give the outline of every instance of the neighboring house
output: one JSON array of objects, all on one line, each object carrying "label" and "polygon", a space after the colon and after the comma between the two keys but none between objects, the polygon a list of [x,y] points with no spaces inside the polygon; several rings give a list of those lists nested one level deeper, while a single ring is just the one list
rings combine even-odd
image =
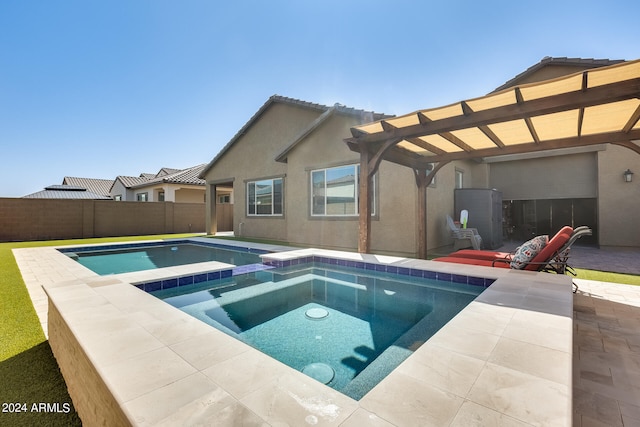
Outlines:
[{"label": "neighboring house", "polygon": [[74,177],[64,177],[62,184],[71,186],[82,187],[92,192],[106,197],[111,198],[110,193],[110,189],[115,181],[111,179],[84,178]]},{"label": "neighboring house", "polygon": [[110,189],[110,194],[115,201],[152,201],[183,203],[204,203],[205,197],[205,181],[197,177],[205,165],[199,165],[182,170],[166,168],[162,168],[157,174],[142,173],[139,177],[118,176]]},{"label": "neighboring house", "polygon": [[[233,188],[234,204],[233,229],[236,235],[258,238],[275,239],[303,245],[352,250],[357,248],[358,230],[358,193],[359,155],[349,150],[343,140],[352,126],[388,117],[386,115],[350,108],[337,104],[331,107],[273,95],[205,168],[200,176],[207,181],[207,194],[215,194],[220,186]],[[415,222],[416,190],[403,184],[414,180],[412,171],[389,162],[384,162],[374,180],[374,212],[372,218],[374,232],[373,251],[414,256],[416,251]],[[429,188],[432,193],[429,215],[443,218],[454,208],[451,193],[457,171],[473,176],[476,165],[472,162],[457,162],[439,175],[437,184]],[[443,225],[432,229],[432,246],[448,244],[449,235]],[[207,230],[215,233],[216,204],[207,203]]]},{"label": "neighboring house", "polygon": [[[216,193],[220,187],[231,188],[236,201],[233,213],[233,229],[236,235],[279,240],[309,246],[354,250],[358,248],[358,179],[360,155],[350,150],[344,142],[353,126],[391,117],[337,105],[330,107],[273,95],[201,172],[208,196]],[[451,243],[446,227],[446,216],[454,213],[454,188],[496,188],[502,192],[504,236],[521,242],[535,234],[551,234],[563,225],[589,225],[595,232],[590,242],[613,246],[640,246],[640,235],[627,231],[640,210],[637,179],[630,183],[623,180],[624,171],[640,172],[640,157],[625,148],[608,144],[452,162],[441,168],[427,190],[427,249],[432,250]],[[373,211],[371,225],[371,252],[414,256],[419,250],[416,230],[418,191],[412,169],[383,160],[373,180]],[[552,78],[624,61],[546,58],[496,90]],[[216,202],[207,204],[207,232],[216,232]]]},{"label": "neighboring house", "polygon": [[52,199],[75,199],[104,200],[110,200],[110,197],[95,193],[83,187],[63,184],[64,185],[54,185],[46,187],[44,190],[38,192],[23,196],[23,198]]}]

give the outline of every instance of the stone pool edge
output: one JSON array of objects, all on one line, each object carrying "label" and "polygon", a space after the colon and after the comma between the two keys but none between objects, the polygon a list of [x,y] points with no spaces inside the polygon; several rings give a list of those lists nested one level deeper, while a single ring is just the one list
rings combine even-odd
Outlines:
[{"label": "stone pool edge", "polygon": [[[374,420],[382,425],[407,425],[419,421],[426,425],[464,425],[468,419],[519,421],[529,424],[571,425],[572,294],[570,277],[470,266],[458,266],[428,261],[331,251],[305,249],[268,257],[300,257],[310,254],[351,259],[361,257],[372,263],[389,264],[397,263],[413,268],[498,279],[488,289],[362,399],[357,402],[242,344],[117,278],[88,276],[44,284],[49,300],[50,342],[81,417],[95,417],[94,421],[109,419],[117,424],[148,425],[190,420],[194,422],[212,417],[271,423],[343,425],[356,425]],[[89,371],[80,375],[82,365]]]}]

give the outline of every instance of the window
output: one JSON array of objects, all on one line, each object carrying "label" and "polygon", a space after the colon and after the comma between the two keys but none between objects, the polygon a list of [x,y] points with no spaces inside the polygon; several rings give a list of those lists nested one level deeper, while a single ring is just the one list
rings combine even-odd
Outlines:
[{"label": "window", "polygon": [[279,216],[283,214],[283,178],[277,178],[258,181],[247,182],[247,215],[252,216]]},{"label": "window", "polygon": [[459,189],[463,188],[463,180],[464,172],[460,170],[455,170],[455,188]]},{"label": "window", "polygon": [[228,194],[224,195],[222,195],[218,196],[218,203],[221,204],[229,204],[230,202],[230,195]]},{"label": "window", "polygon": [[[311,212],[312,216],[353,216],[358,215],[358,203],[359,169],[359,165],[349,165],[345,166],[325,169],[315,170],[311,172]],[[374,199],[372,214],[375,209],[375,191],[373,191]]]},{"label": "window", "polygon": [[114,198],[115,201],[122,201],[122,195],[115,195]]},{"label": "window", "polygon": [[164,202],[165,200],[165,193],[164,191],[160,191],[158,194],[158,201],[160,202]]},{"label": "window", "polygon": [[141,202],[145,202],[148,201],[148,193],[138,193],[136,196],[136,200]]}]

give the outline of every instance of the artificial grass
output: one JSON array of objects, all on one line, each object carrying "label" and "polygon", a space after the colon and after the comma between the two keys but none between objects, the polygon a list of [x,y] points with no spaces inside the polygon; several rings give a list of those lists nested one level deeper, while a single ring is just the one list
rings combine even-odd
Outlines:
[{"label": "artificial grass", "polygon": [[63,378],[44,334],[27,290],[11,250],[17,248],[78,244],[88,244],[139,240],[190,237],[195,234],[182,234],[178,235],[142,236],[38,242],[0,243],[0,402],[3,406],[0,410],[0,426],[81,426],[81,422],[74,408]]}]

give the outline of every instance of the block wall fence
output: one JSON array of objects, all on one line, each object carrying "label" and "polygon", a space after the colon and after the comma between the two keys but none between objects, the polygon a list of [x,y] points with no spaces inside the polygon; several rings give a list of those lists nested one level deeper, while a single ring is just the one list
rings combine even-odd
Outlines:
[{"label": "block wall fence", "polygon": [[27,199],[17,198],[0,198],[0,242],[47,240],[139,235],[199,232],[205,232],[205,203],[141,202],[122,202],[94,200]]}]

